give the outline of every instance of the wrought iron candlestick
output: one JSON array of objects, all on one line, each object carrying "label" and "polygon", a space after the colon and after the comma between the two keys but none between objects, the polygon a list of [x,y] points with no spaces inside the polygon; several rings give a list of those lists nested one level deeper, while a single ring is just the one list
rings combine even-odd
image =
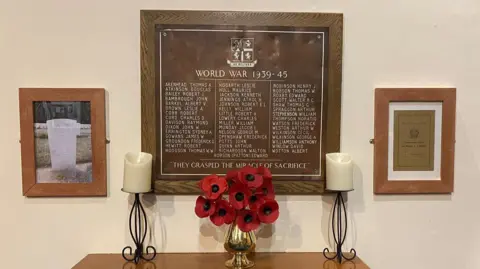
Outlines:
[{"label": "wrought iron candlestick", "polygon": [[[122,254],[123,258],[128,261],[136,264],[142,259],[148,261],[153,260],[156,256],[156,249],[152,246],[147,246],[145,254],[143,246],[145,240],[148,228],[148,224],[146,213],[140,200],[140,193],[134,193],[135,199],[130,212],[129,219],[129,226],[130,234],[135,244],[135,248],[134,252],[131,246],[127,246],[123,249]],[[128,258],[127,255],[133,256],[132,258]],[[129,254],[126,254],[128,250]]]},{"label": "wrought iron candlestick", "polygon": [[[328,248],[323,249],[323,254],[327,260],[333,260],[337,259],[338,263],[342,263],[342,259],[349,261],[353,260],[356,256],[356,250],[352,248],[349,252],[354,255],[347,257],[343,254],[342,249],[347,233],[348,223],[347,213],[345,203],[342,195],[343,191],[337,191],[336,197],[333,209],[332,220],[332,231],[335,243],[336,252],[333,257],[326,254],[331,252]],[[343,217],[344,221],[341,221]]]}]

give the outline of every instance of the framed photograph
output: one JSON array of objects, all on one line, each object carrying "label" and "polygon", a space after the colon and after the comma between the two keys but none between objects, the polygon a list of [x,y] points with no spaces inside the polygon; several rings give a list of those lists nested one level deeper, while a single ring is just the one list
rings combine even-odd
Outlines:
[{"label": "framed photograph", "polygon": [[29,197],[49,196],[107,196],[106,171],[106,140],[105,117],[105,89],[77,88],[19,88],[21,141],[23,195]]},{"label": "framed photograph", "polygon": [[248,165],[269,167],[273,175],[276,193],[285,194],[322,194],[325,190],[325,154],[340,151],[340,129],[343,27],[343,15],[334,13],[295,13],[200,11],[168,11],[146,10],[141,12],[141,43],[142,151],[153,154],[154,160],[152,175],[154,192],[158,194],[195,194],[200,192],[196,182],[206,175],[212,174],[223,175],[228,171]]},{"label": "framed photograph", "polygon": [[454,188],[454,158],[455,138],[456,88],[378,88],[375,93],[374,180],[374,193],[379,194],[419,194],[452,193]]}]

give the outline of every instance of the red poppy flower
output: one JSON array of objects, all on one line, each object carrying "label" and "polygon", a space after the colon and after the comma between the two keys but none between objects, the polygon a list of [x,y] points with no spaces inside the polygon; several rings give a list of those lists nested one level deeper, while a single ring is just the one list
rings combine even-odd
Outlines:
[{"label": "red poppy flower", "polygon": [[200,218],[204,218],[210,216],[215,213],[215,201],[213,201],[209,200],[202,196],[199,196],[196,201],[195,211],[196,215]]},{"label": "red poppy flower", "polygon": [[237,170],[233,170],[228,172],[227,173],[225,176],[229,188],[234,184],[239,182],[240,176],[239,171]]},{"label": "red poppy flower", "polygon": [[228,172],[227,173],[225,177],[228,181],[229,180],[238,181],[239,177],[239,171],[237,170],[232,170]]},{"label": "red poppy flower", "polygon": [[272,179],[272,175],[269,169],[263,166],[261,166],[257,168],[257,172],[261,175],[262,175],[264,180],[266,179],[270,179],[270,180]]},{"label": "red poppy flower", "polygon": [[228,186],[227,182],[224,177],[220,177],[216,175],[211,175],[204,177],[200,182],[200,187],[203,191],[208,199],[215,200],[219,198],[228,188]]},{"label": "red poppy flower", "polygon": [[252,194],[249,199],[249,209],[254,210],[252,211],[257,211],[260,207],[261,205],[265,203],[265,197],[262,195]]},{"label": "red poppy flower", "polygon": [[256,190],[255,194],[258,196],[262,196],[269,199],[274,199],[275,197],[274,187],[273,186],[272,179],[266,179],[266,177],[263,181],[263,184],[258,188]]},{"label": "red poppy flower", "polygon": [[261,186],[263,182],[263,176],[258,173],[258,169],[254,168],[250,166],[246,166],[239,170],[240,176],[240,182],[241,182],[249,187],[247,188],[257,188]]},{"label": "red poppy flower", "polygon": [[249,210],[244,210],[240,211],[236,219],[237,224],[240,230],[244,232],[249,232],[258,228],[260,224],[258,217],[256,212]]},{"label": "red poppy flower", "polygon": [[236,209],[242,209],[248,206],[250,197],[251,195],[251,191],[245,186],[241,184],[235,184],[230,188],[229,193],[229,201],[233,208]]},{"label": "red poppy flower", "polygon": [[258,211],[258,216],[259,220],[263,223],[270,224],[274,222],[278,219],[279,215],[279,207],[278,203],[274,200],[269,200],[260,206],[260,207]]},{"label": "red poppy flower", "polygon": [[218,200],[216,203],[215,209],[215,213],[214,214],[210,216],[210,219],[214,225],[219,226],[220,226],[224,224],[230,224],[233,222],[235,215],[235,211],[231,206],[228,201],[224,200]]}]

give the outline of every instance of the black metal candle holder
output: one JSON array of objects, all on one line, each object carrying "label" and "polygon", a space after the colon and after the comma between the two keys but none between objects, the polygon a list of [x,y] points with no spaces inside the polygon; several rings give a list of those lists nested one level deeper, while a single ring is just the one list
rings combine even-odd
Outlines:
[{"label": "black metal candle holder", "polygon": [[[135,250],[130,246],[126,246],[122,251],[122,255],[124,259],[130,262],[134,262],[136,265],[142,259],[148,261],[153,260],[156,256],[156,249],[152,246],[146,246],[146,252],[144,253],[143,245],[145,240],[148,228],[148,223],[146,213],[140,200],[140,193],[134,193],[135,199],[130,212],[129,219],[129,226],[130,234],[135,244]],[[128,258],[127,255],[132,256],[132,258]],[[126,254],[128,250],[129,254]]]},{"label": "black metal candle holder", "polygon": [[[343,259],[349,261],[353,260],[356,256],[356,250],[352,248],[349,252],[353,255],[350,257],[345,256],[342,251],[342,247],[345,241],[347,232],[348,225],[348,221],[346,208],[342,193],[348,191],[335,191],[337,192],[335,201],[333,209],[332,220],[332,231],[335,243],[336,251],[335,256],[330,256],[326,254],[331,252],[328,248],[323,249],[323,254],[327,260],[337,260],[340,265]],[[344,218],[344,221],[341,219]]]}]

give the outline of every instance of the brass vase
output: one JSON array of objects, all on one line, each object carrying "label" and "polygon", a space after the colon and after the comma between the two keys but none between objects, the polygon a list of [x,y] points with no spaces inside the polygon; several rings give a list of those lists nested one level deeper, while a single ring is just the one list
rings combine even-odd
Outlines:
[{"label": "brass vase", "polygon": [[247,232],[241,231],[235,221],[229,226],[229,227],[225,237],[224,247],[228,253],[233,254],[233,258],[225,262],[226,267],[236,269],[241,269],[250,268],[255,265],[253,261],[248,260],[247,255],[255,249],[256,243],[256,239],[255,235],[253,231]]}]

